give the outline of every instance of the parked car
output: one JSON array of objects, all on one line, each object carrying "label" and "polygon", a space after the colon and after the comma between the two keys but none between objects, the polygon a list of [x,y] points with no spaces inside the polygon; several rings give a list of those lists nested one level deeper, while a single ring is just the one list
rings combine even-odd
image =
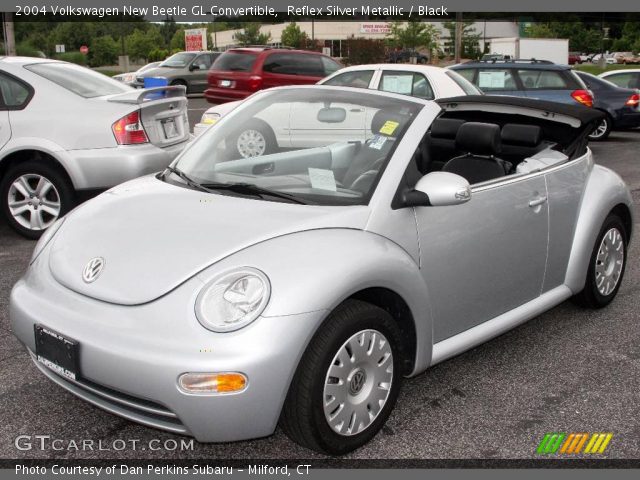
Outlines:
[{"label": "parked car", "polygon": [[108,188],[127,180],[165,168],[184,148],[190,137],[186,112],[187,102],[182,87],[170,87],[139,91],[92,70],[65,62],[23,57],[1,57],[0,62],[0,208],[12,228],[30,238],[35,238],[74,206],[78,198],[92,191]]},{"label": "parked car", "polygon": [[386,62],[395,64],[398,63],[413,63],[412,58],[416,58],[415,63],[420,64],[427,64],[429,61],[429,57],[414,50],[408,49],[401,50],[392,50],[387,57]]},{"label": "parked car", "polygon": [[[127,182],[94,199],[57,222],[37,244],[26,274],[13,288],[10,299],[11,330],[26,347],[38,369],[52,381],[90,403],[124,418],[207,442],[228,442],[271,435],[278,424],[295,442],[323,453],[344,454],[365,444],[382,428],[396,403],[402,380],[509,330],[572,297],[595,309],[613,301],[623,278],[634,221],[631,193],[617,173],[595,163],[585,138],[602,116],[598,110],[525,98],[464,96],[434,101],[379,91],[322,86],[272,88],[254,95],[190,145],[164,173]],[[333,125],[334,137],[310,128],[305,141],[292,146],[285,137],[272,154],[243,159],[227,142],[258,117],[275,131],[325,123]],[[282,126],[280,110],[294,112]],[[364,119],[358,129],[352,128],[351,116]]]},{"label": "parked car", "polygon": [[568,65],[580,64],[582,63],[582,59],[579,53],[575,52],[569,52],[568,61]]},{"label": "parked car", "polygon": [[144,88],[144,79],[148,77],[156,77],[165,78],[170,86],[184,86],[188,94],[197,93],[202,93],[205,89],[207,85],[207,72],[216,58],[221,54],[218,52],[179,52],[169,57],[154,68],[149,69],[137,75],[133,86],[140,88]]},{"label": "parked car", "polygon": [[594,108],[598,109],[605,113],[605,116],[593,132],[589,135],[589,139],[595,141],[605,140],[609,135],[612,130],[621,130],[640,127],[640,91],[636,89],[624,88],[618,86],[605,79],[597,77],[586,72],[577,71],[576,73],[595,95]]},{"label": "parked car", "polygon": [[597,53],[591,57],[591,63],[595,64],[599,63],[601,58],[604,56],[605,62],[605,64],[616,64],[617,62],[615,58],[614,59],[613,54],[607,54]]},{"label": "parked car", "polygon": [[580,63],[582,63],[589,62],[591,58],[592,55],[585,53],[583,53],[579,55],[580,59]]},{"label": "parked car", "polygon": [[312,84],[341,68],[341,65],[330,57],[316,52],[290,49],[278,49],[267,47],[237,48],[227,50],[216,60],[208,74],[208,87],[205,92],[205,98],[211,103],[217,104],[232,101],[242,100],[258,90],[279,86]]},{"label": "parked car", "polygon": [[136,77],[146,71],[153,68],[157,67],[161,62],[152,62],[143,66],[136,71],[132,72],[123,73],[115,75],[111,78],[120,81],[128,85],[133,86],[136,84]]},{"label": "parked car", "polygon": [[615,52],[611,54],[616,63],[621,64],[626,63],[625,58],[630,58],[634,55],[633,54],[632,52]]},{"label": "parked car", "polygon": [[[472,95],[483,94],[480,90],[457,73],[440,67],[408,64],[404,65],[379,64],[346,67],[319,81],[318,84],[351,87],[366,88],[410,95],[430,100],[461,95]],[[211,107],[204,113],[199,123],[194,126],[194,135],[198,135],[240,104],[241,101],[225,103]],[[260,143],[266,145],[265,136],[258,130],[255,134],[261,138]],[[331,126],[319,122],[316,128],[326,128]],[[250,137],[241,135],[240,138],[245,139]]]},{"label": "parked car", "polygon": [[511,60],[513,61],[470,62],[449,67],[476,85],[484,92],[491,95],[508,95],[540,99],[563,103],[593,106],[593,95],[569,65],[558,65],[547,61],[533,60]]},{"label": "parked car", "polygon": [[626,69],[624,70],[614,70],[605,72],[599,75],[599,77],[611,82],[621,87],[640,89],[640,69]]},{"label": "parked car", "polygon": [[512,58],[510,55],[498,54],[494,53],[492,54],[485,54],[481,57],[481,61],[486,62],[499,61],[503,61],[512,60]]},{"label": "parked car", "polygon": [[622,57],[621,62],[618,63],[627,64],[639,64],[640,62],[640,55],[636,55],[630,52],[628,52],[628,54]]}]

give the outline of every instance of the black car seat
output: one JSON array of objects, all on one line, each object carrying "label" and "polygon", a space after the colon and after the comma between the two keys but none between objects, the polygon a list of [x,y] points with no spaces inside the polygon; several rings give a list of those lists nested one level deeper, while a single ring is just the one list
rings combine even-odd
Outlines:
[{"label": "black car seat", "polygon": [[536,125],[528,125],[507,123],[503,126],[501,132],[501,140],[502,144],[501,151],[501,157],[515,165],[524,159],[533,156],[545,147],[542,140],[542,129]]},{"label": "black car seat", "polygon": [[341,182],[344,187],[353,190],[367,192],[375,179],[379,170],[387,157],[396,137],[404,129],[409,117],[400,113],[383,110],[378,110],[372,120],[371,129],[374,136],[366,142],[354,157]]},{"label": "black car seat", "polygon": [[467,122],[459,128],[456,138],[456,148],[469,153],[449,160],[443,167],[442,171],[458,174],[464,178],[471,184],[477,183],[504,176],[511,170],[512,165],[494,156],[501,151],[501,131],[499,125],[476,122]]},{"label": "black car seat", "polygon": [[465,119],[439,118],[432,123],[430,130],[426,136],[426,143],[424,140],[420,146],[421,151],[420,162],[418,166],[421,172],[425,174],[434,171],[441,170],[446,161],[464,152],[456,150],[455,141],[459,128],[465,123]]}]

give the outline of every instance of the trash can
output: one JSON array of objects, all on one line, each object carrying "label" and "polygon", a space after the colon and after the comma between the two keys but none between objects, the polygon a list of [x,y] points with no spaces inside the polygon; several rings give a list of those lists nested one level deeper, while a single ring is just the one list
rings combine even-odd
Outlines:
[{"label": "trash can", "polygon": [[[168,85],[168,80],[163,77],[144,77],[144,88],[162,87]],[[164,97],[165,92],[154,92],[146,96],[147,99],[156,99]]]}]

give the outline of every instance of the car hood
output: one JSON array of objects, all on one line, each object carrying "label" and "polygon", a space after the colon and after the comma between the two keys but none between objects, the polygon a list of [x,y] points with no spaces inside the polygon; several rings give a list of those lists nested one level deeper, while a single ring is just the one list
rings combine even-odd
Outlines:
[{"label": "car hood", "polygon": [[[49,266],[53,276],[59,283],[76,292],[99,300],[122,305],[134,305],[150,302],[167,293],[205,268],[238,251],[269,239],[301,231],[328,228],[364,228],[369,215],[368,206],[327,207],[275,202],[200,192],[169,184],[149,176],[120,185],[84,204],[69,215],[52,241],[49,254]],[[104,267],[96,280],[88,284],[83,278],[83,272],[88,263],[97,256],[103,259]]]},{"label": "car hood", "polygon": [[183,72],[185,68],[163,67],[155,67],[136,74],[136,76],[141,78],[152,77],[169,77]]}]

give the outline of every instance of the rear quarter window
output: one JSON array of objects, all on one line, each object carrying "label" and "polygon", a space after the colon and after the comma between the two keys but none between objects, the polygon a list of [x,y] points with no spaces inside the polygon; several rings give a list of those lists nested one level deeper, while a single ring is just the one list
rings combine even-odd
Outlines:
[{"label": "rear quarter window", "polygon": [[324,68],[321,59],[322,57],[318,55],[306,54],[284,53],[273,53],[268,56],[263,65],[263,71],[275,74],[295,75],[306,76],[324,77]]},{"label": "rear quarter window", "polygon": [[122,83],[112,79],[102,74],[80,66],[66,63],[35,63],[37,64],[26,65],[24,68],[56,84],[65,89],[85,98],[91,98],[128,92],[133,89]]},{"label": "rear quarter window", "polygon": [[370,84],[374,71],[372,70],[359,70],[357,71],[350,71],[339,74],[323,82],[324,85],[339,86],[362,88],[368,88]]},{"label": "rear quarter window", "polygon": [[508,69],[479,69],[476,85],[483,91],[487,92],[496,91],[510,91],[519,90],[513,73]]},{"label": "rear quarter window", "polygon": [[231,71],[248,72],[252,70],[257,58],[257,54],[246,52],[225,52],[215,60],[211,68],[212,70],[223,71]]},{"label": "rear quarter window", "polygon": [[[538,70],[518,70],[518,74],[525,89],[568,89],[573,87],[569,85],[569,79],[560,71]],[[574,82],[579,82],[580,80],[573,79]]]},{"label": "rear quarter window", "polygon": [[33,89],[28,85],[20,80],[17,79],[3,73],[0,73],[0,110],[19,110],[25,107],[29,102],[33,93]]},{"label": "rear quarter window", "polygon": [[459,74],[457,71],[448,70],[444,73],[450,78],[463,90],[466,95],[481,95],[484,93],[466,78]]}]

